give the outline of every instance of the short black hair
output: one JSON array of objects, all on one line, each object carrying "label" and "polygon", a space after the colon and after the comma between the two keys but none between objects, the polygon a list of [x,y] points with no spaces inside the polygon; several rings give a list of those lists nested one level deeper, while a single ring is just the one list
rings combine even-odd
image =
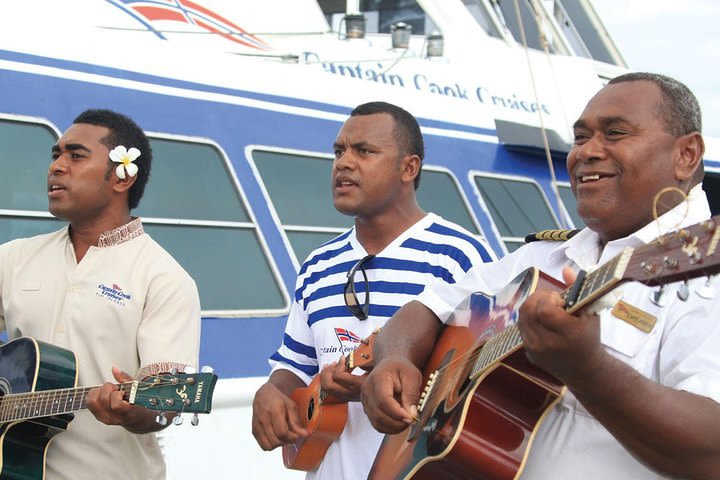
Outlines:
[{"label": "short black hair", "polygon": [[[663,98],[662,102],[658,107],[658,114],[665,127],[666,131],[673,136],[678,137],[695,132],[702,133],[702,114],[698,100],[689,88],[681,82],[665,75],[647,72],[631,72],[614,78],[608,82],[608,85],[635,81],[646,81],[654,83],[660,90]],[[701,161],[695,173],[693,180],[700,183],[704,176],[704,165]]]},{"label": "short black hair", "polygon": [[660,74],[645,72],[633,72],[618,76],[609,81],[607,85],[636,81],[648,81],[654,83],[660,90],[664,100],[659,107],[659,115],[665,126],[667,132],[677,137],[694,132],[702,132],[702,118],[700,106],[696,97],[686,85],[670,77]]},{"label": "short black hair", "polygon": [[385,113],[391,115],[394,121],[394,135],[400,150],[401,155],[417,155],[420,160],[421,166],[414,180],[414,187],[417,191],[420,183],[421,172],[424,155],[424,144],[420,128],[417,121],[414,116],[402,108],[386,102],[376,101],[360,105],[353,109],[350,116],[361,116]]},{"label": "short black hair", "polygon": [[[129,191],[128,200],[129,210],[137,207],[143,194],[150,175],[152,160],[152,152],[148,138],[140,127],[131,119],[127,116],[107,109],[88,109],[76,117],[73,122],[98,126],[108,128],[109,132],[100,142],[111,150],[120,145],[125,146],[128,150],[133,147],[137,148],[142,154],[133,162],[138,168],[137,178]],[[108,157],[108,162],[113,163]]]}]

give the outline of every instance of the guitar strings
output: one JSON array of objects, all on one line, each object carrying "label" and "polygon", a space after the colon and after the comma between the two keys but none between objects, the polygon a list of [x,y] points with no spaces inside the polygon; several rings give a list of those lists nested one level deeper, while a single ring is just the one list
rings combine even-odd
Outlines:
[{"label": "guitar strings", "polygon": [[[92,386],[88,387],[77,387],[8,394],[0,397],[0,421],[23,420],[64,413],[70,413],[86,409],[87,396],[91,390],[100,386]],[[138,389],[136,396],[144,398],[161,398],[156,395],[149,395],[145,393],[153,388],[175,385],[180,386],[190,384],[187,380],[175,377],[169,379],[159,375],[151,375],[142,381],[137,381]],[[124,382],[117,385],[124,394],[129,394],[136,382]],[[147,381],[147,378],[152,378],[152,381]]]}]

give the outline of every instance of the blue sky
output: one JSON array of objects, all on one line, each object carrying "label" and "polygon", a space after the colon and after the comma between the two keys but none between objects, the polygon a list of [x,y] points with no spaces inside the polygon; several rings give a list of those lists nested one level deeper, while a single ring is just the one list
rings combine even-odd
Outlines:
[{"label": "blue sky", "polygon": [[698,98],[703,114],[703,128],[705,136],[720,137],[720,1],[714,0],[592,0],[593,5],[631,70],[649,71],[669,75],[688,85]]}]

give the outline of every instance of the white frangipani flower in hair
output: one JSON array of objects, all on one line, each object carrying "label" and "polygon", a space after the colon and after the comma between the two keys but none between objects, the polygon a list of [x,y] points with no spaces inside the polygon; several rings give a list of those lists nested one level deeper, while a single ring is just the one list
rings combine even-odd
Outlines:
[{"label": "white frangipani flower in hair", "polygon": [[109,152],[110,159],[114,162],[120,163],[116,169],[116,175],[121,179],[126,179],[126,172],[130,177],[134,177],[138,171],[138,167],[133,162],[142,154],[137,148],[131,147],[128,151],[124,145],[119,145]]}]

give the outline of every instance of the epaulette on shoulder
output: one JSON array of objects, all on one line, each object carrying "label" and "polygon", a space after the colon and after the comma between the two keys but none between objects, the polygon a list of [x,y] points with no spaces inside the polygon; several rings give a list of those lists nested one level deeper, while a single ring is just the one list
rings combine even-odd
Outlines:
[{"label": "epaulette on shoulder", "polygon": [[549,229],[527,235],[525,238],[525,243],[543,240],[550,241],[565,241],[571,238],[577,234],[581,230],[559,229]]}]

